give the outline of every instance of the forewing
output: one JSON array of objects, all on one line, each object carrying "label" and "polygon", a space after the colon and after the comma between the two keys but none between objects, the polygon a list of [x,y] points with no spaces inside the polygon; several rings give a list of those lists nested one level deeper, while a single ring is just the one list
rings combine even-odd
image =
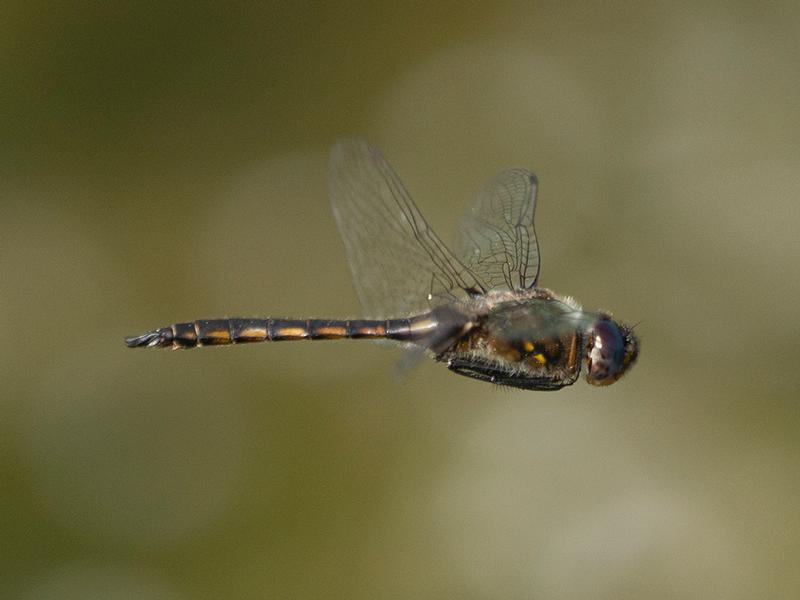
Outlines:
[{"label": "forewing", "polygon": [[514,290],[534,287],[538,279],[540,265],[538,244],[534,228],[534,217],[538,180],[532,172],[522,169],[512,169],[500,173],[481,191],[476,202],[462,220],[456,247],[460,260],[492,289],[503,288]]},{"label": "forewing", "polygon": [[388,317],[429,310],[433,306],[485,291],[485,287],[442,242],[422,216],[398,177],[377,149],[360,140],[340,140],[331,151],[329,182],[333,212],[342,238],[358,296],[367,317]]}]

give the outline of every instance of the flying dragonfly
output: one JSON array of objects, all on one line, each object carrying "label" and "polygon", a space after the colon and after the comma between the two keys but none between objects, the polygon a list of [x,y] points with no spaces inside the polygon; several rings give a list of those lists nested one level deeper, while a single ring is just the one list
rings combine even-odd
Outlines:
[{"label": "flying dragonfly", "polygon": [[423,350],[455,373],[494,384],[532,390],[556,390],[576,382],[583,367],[588,383],[602,387],[618,380],[636,360],[640,344],[631,327],[614,320],[608,312],[584,310],[574,299],[537,286],[541,257],[533,224],[538,180],[528,169],[504,170],[486,185],[460,224],[455,251],[446,246],[428,224],[392,168],[377,149],[362,140],[341,140],[333,147],[330,158],[329,181],[333,213],[342,238],[356,291],[368,319],[225,318],[179,323],[125,339],[128,347],[168,347],[177,349],[268,341],[352,339],[388,339]]}]

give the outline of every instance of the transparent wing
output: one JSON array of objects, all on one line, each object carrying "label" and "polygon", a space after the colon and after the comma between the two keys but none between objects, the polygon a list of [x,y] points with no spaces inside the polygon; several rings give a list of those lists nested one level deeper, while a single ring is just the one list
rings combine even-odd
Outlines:
[{"label": "transparent wing", "polygon": [[[501,337],[521,344],[528,340],[544,340],[563,336],[578,331],[586,330],[601,318],[601,313],[594,311],[584,311],[580,306],[559,301],[554,299],[536,298],[511,309],[514,313],[515,319],[508,319],[502,316],[491,324],[496,330],[502,332]],[[519,317],[524,314],[524,318]]]},{"label": "transparent wing", "polygon": [[534,227],[535,202],[538,182],[536,176],[532,172],[522,169],[513,169],[502,172],[489,182],[479,195],[475,204],[462,221],[456,247],[459,259],[474,273],[484,281],[489,288],[526,289],[536,286],[540,267],[539,250]]},{"label": "transparent wing", "polygon": [[485,285],[446,247],[424,219],[397,176],[377,149],[360,140],[340,140],[331,151],[329,181],[333,212],[341,235],[359,299],[368,317],[387,317],[426,311],[433,306],[486,291]]}]

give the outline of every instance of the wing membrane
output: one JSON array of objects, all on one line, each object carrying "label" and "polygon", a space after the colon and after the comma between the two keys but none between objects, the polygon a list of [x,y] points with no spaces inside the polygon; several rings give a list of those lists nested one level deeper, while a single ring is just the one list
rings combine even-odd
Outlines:
[{"label": "wing membrane", "polygon": [[539,250],[534,227],[535,202],[538,182],[536,176],[532,172],[522,169],[513,169],[502,172],[487,184],[478,197],[475,204],[462,220],[456,249],[461,261],[491,288],[524,289],[534,287],[538,279],[540,266]]},{"label": "wing membrane", "polygon": [[486,287],[445,245],[427,223],[397,176],[378,150],[361,140],[340,140],[331,151],[329,179],[332,208],[341,235],[359,299],[368,317],[385,317],[429,310],[433,306],[485,291]]}]

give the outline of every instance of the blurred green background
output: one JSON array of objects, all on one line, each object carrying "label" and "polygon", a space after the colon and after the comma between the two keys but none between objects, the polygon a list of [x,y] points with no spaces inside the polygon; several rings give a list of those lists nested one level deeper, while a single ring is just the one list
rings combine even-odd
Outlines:
[{"label": "blurred green background", "polygon": [[[800,406],[797,355],[800,284],[800,13],[795,2],[561,3],[553,2],[309,3],[128,3],[6,3],[0,23],[0,528],[0,597],[32,599],[113,598],[797,598],[800,594]],[[382,148],[431,222],[447,240],[476,191],[501,168],[532,167],[541,179],[537,225],[544,260],[540,284],[639,324],[643,354],[629,376],[610,388],[594,389],[582,382],[555,394],[509,391],[468,380],[428,361],[398,383],[393,373],[403,353],[363,342],[286,343],[180,352],[127,350],[122,336],[178,321],[217,316],[358,316],[359,310],[326,196],[327,152],[337,137],[356,135]]]}]

